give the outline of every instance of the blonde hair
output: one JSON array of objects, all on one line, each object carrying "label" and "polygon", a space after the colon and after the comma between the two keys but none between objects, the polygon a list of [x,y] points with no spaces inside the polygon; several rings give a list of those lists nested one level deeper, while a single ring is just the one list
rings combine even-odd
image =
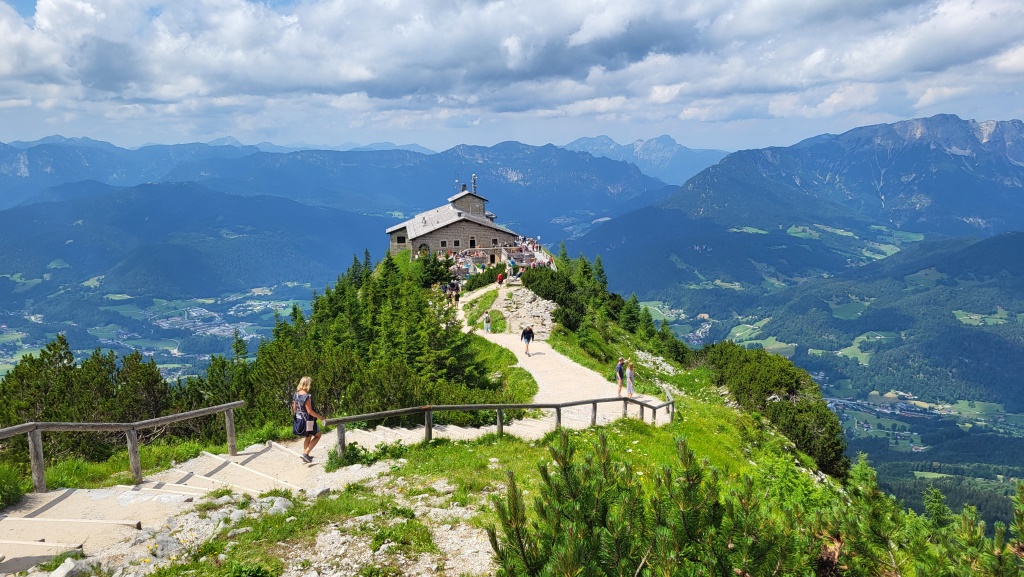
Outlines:
[{"label": "blonde hair", "polygon": [[312,380],[310,376],[305,376],[300,379],[297,389],[298,391],[307,392],[311,386]]}]

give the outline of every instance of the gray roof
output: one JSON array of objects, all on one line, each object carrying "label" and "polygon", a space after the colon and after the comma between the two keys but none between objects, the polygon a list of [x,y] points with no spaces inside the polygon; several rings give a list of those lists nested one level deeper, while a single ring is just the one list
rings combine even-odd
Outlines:
[{"label": "gray roof", "polygon": [[486,202],[489,200],[474,192],[470,190],[464,190],[453,196],[448,198],[448,202],[453,202],[458,199],[463,197],[469,195],[475,196]]},{"label": "gray roof", "polygon": [[476,215],[471,215],[464,211],[460,211],[450,204],[420,213],[411,219],[388,228],[385,232],[389,234],[403,228],[407,229],[407,234],[410,240],[414,239],[459,221],[469,221],[507,234],[518,235],[513,231],[492,222],[487,218]]}]

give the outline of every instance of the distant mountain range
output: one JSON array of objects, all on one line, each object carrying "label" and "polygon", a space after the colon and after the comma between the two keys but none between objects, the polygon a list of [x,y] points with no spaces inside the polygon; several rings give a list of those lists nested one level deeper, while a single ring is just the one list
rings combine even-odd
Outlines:
[{"label": "distant mountain range", "polygon": [[14,143],[20,146],[0,144],[0,209],[12,207],[33,195],[53,186],[89,180],[120,186],[132,186],[148,182],[160,181],[172,169],[183,162],[211,157],[236,158],[260,152],[256,147],[215,146],[203,144],[154,145],[134,150],[123,149],[98,141],[87,139],[62,139],[55,137],[46,142],[37,143]]},{"label": "distant mountain range", "polygon": [[208,188],[231,194],[280,196],[312,205],[329,206],[362,214],[388,214],[397,219],[437,206],[478,174],[479,191],[492,202],[489,206],[502,223],[529,236],[539,236],[554,241],[579,235],[595,221],[663,198],[673,189],[628,164],[548,145],[540,148],[510,141],[491,147],[461,145],[435,155],[397,149],[384,150],[263,152],[254,146],[241,146],[233,139],[222,139],[208,144],[154,145],[130,151],[96,140],[52,137],[34,143],[0,144],[0,209],[26,202],[72,198],[76,193],[89,194],[96,183],[129,187],[150,182],[201,182]]},{"label": "distant mountain range", "polygon": [[477,174],[480,193],[490,201],[488,206],[504,225],[528,235],[554,239],[566,238],[590,226],[592,221],[616,210],[619,206],[650,191],[663,190],[667,186],[631,165],[551,146],[536,147],[508,141],[491,147],[461,145],[431,156],[402,150],[357,152],[305,151],[286,154],[259,153],[239,158],[211,158],[182,163],[164,177],[169,181],[196,181],[214,189],[234,194],[268,194],[282,196],[306,203],[366,212],[411,214],[443,204],[448,196],[458,191],[459,182],[469,185],[473,174]]},{"label": "distant mountain range", "polygon": [[609,158],[634,164],[646,174],[672,184],[681,184],[704,169],[717,163],[729,153],[725,151],[708,149],[691,149],[679,144],[670,136],[664,135],[648,140],[637,140],[628,145],[620,145],[607,136],[602,135],[594,138],[582,138],[572,141],[563,147],[569,150],[587,152],[595,156]]},{"label": "distant mountain range", "polygon": [[[734,299],[742,300],[885,257],[928,235],[991,235],[1024,228],[1024,124],[1020,120],[980,123],[942,115],[929,118],[854,129],[841,135],[822,135],[790,147],[737,151],[693,177],[666,200],[602,223],[573,245],[587,254],[600,253],[618,290],[630,290],[680,303],[710,305],[717,299],[721,309]],[[713,291],[701,295],[693,289]]]},{"label": "distant mountain range", "polygon": [[323,207],[314,207],[277,197],[241,197],[214,191],[197,184],[153,184],[124,188],[92,183],[87,194],[76,194],[64,199],[55,191],[53,202],[38,202],[0,211],[0,245],[4,250],[0,283],[0,306],[19,309],[27,301],[42,306],[47,295],[93,291],[173,298],[219,294],[289,281],[313,282],[315,287],[324,285],[350,264],[354,254],[362,255],[368,239],[380,236],[390,220]]},{"label": "distant mountain range", "polygon": [[264,152],[226,140],[210,144],[154,145],[128,151],[96,140],[53,137],[42,142],[0,146],[0,194],[9,207],[0,211],[0,311],[21,311],[92,326],[115,322],[99,311],[110,306],[103,295],[116,294],[158,298],[204,297],[288,282],[322,287],[368,249],[376,260],[386,250],[385,228],[416,212],[439,206],[477,174],[479,190],[488,200],[500,223],[529,236],[541,236],[555,241],[587,229],[595,219],[621,213],[649,198],[663,198],[672,189],[629,164],[550,146],[534,147],[512,142],[490,147],[460,146],[431,156],[406,150]]},{"label": "distant mountain range", "polygon": [[611,218],[570,243],[570,253],[600,254],[613,291],[636,292],[642,300],[660,300],[690,316],[676,324],[681,332],[695,330],[694,315],[708,312],[714,323],[705,341],[730,338],[793,356],[803,367],[828,367],[832,377],[855,374],[860,386],[901,386],[937,397],[999,400],[1024,411],[1009,380],[1024,342],[1024,269],[1020,269],[1024,232],[1024,125],[1021,121],[981,122],[941,116],[855,129],[840,135],[821,135],[790,147],[739,151],[697,174],[662,202]]}]

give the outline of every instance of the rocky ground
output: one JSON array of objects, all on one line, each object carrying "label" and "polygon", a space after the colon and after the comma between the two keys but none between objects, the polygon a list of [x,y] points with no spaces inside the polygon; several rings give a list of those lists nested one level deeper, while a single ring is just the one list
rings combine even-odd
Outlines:
[{"label": "rocky ground", "polygon": [[[549,336],[554,324],[552,314],[557,305],[552,301],[545,300],[526,288],[520,282],[504,283],[499,290],[499,294],[492,308],[501,311],[506,320],[507,331],[516,334],[520,333],[523,328],[528,325],[532,326],[537,339],[546,340]],[[471,300],[474,295],[494,289],[493,285],[467,296],[464,302]]]}]

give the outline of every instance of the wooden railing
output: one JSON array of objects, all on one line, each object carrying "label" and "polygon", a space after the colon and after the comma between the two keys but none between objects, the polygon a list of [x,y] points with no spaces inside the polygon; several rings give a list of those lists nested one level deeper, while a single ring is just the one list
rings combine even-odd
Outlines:
[{"label": "wooden railing", "polygon": [[234,456],[237,452],[233,410],[245,406],[245,401],[237,401],[220,405],[132,423],[75,423],[53,422],[31,422],[0,429],[0,440],[22,434],[27,434],[33,483],[35,492],[40,493],[46,492],[45,472],[42,439],[42,432],[126,432],[130,466],[136,485],[143,482],[137,430],[151,428],[223,412],[225,417],[229,453]]},{"label": "wooden railing", "polygon": [[618,397],[584,400],[563,403],[535,404],[484,404],[462,405],[431,405],[326,419],[324,425],[337,425],[337,442],[339,455],[343,455],[346,447],[346,424],[406,416],[422,413],[424,417],[424,442],[432,441],[433,429],[433,413],[449,411],[496,411],[497,434],[502,436],[504,424],[504,411],[515,409],[555,409],[555,428],[561,428],[562,409],[576,406],[591,405],[591,426],[596,425],[598,404],[607,403],[623,403],[622,417],[626,417],[629,404],[639,405],[639,418],[644,421],[644,408],[652,409],[652,422],[656,423],[658,409],[667,408],[670,423],[674,415],[674,398],[666,387],[666,401],[659,404],[654,404],[627,397]]}]

